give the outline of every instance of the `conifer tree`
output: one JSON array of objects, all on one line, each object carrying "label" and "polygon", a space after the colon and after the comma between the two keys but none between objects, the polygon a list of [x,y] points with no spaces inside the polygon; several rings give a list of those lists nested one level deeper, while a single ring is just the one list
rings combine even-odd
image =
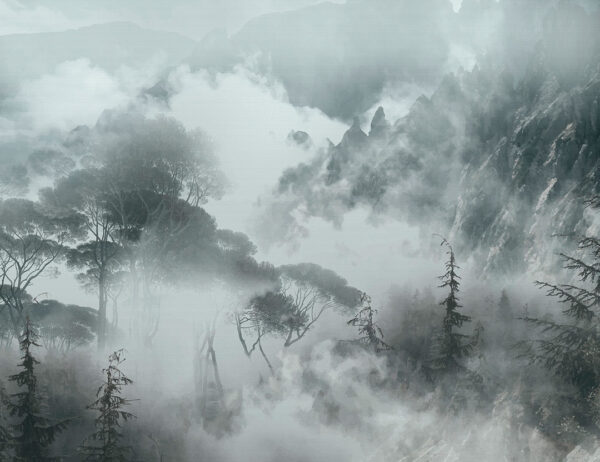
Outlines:
[{"label": "conifer tree", "polygon": [[[525,354],[532,362],[541,364],[554,373],[563,378],[575,386],[581,398],[586,399],[600,388],[600,238],[585,236],[578,241],[579,256],[575,257],[560,253],[565,268],[574,272],[579,283],[556,284],[536,280],[537,287],[546,290],[547,295],[555,298],[565,306],[563,313],[567,322],[535,318],[525,315],[522,319],[539,327],[543,335],[532,344]],[[592,208],[600,208],[600,198],[596,197],[585,202]]]},{"label": "conifer tree", "polygon": [[501,322],[507,323],[511,321],[512,317],[510,302],[509,298],[505,289],[501,290],[501,296],[499,300],[497,308],[498,318]]},{"label": "conifer tree", "polygon": [[378,310],[372,308],[371,297],[365,293],[362,293],[361,298],[362,307],[355,316],[346,323],[346,324],[358,327],[359,336],[359,342],[367,345],[373,349],[376,353],[383,351],[390,350],[391,348],[383,339],[384,335],[382,329],[374,322],[373,318],[377,311]]},{"label": "conifer tree", "polygon": [[121,396],[122,388],[133,382],[118,368],[124,361],[123,350],[117,350],[109,356],[109,366],[102,371],[105,375],[105,380],[96,393],[97,399],[87,407],[98,412],[95,422],[96,431],[86,439],[80,450],[87,461],[117,462],[129,460],[132,452],[132,448],[122,445],[121,423],[136,417],[123,409],[133,401]]},{"label": "conifer tree", "polygon": [[25,321],[25,326],[19,342],[22,354],[20,366],[22,371],[9,377],[10,381],[14,382],[23,390],[11,395],[6,403],[10,416],[17,419],[18,423],[11,425],[13,432],[11,445],[14,446],[14,460],[23,461],[39,461],[56,460],[48,455],[48,448],[54,441],[57,435],[65,429],[68,421],[52,422],[44,414],[44,406],[43,399],[39,391],[35,370],[35,366],[40,363],[32,356],[31,348],[37,346],[38,335],[28,316]]},{"label": "conifer tree", "polygon": [[10,438],[10,434],[4,425],[0,427],[0,460],[8,460],[8,452],[10,444],[11,439]]},{"label": "conifer tree", "polygon": [[[9,458],[8,453],[11,440],[11,436],[5,424],[5,416],[3,411],[0,414],[0,460],[8,460]],[[7,398],[6,391],[4,387],[3,383],[0,382],[0,402],[5,403],[7,402]],[[4,411],[4,409],[1,410]]]},{"label": "conifer tree", "polygon": [[436,337],[431,367],[435,369],[445,371],[455,371],[462,368],[460,360],[471,352],[473,346],[473,342],[470,336],[457,332],[456,329],[461,328],[465,322],[470,322],[471,318],[459,312],[460,305],[458,296],[460,285],[460,276],[456,273],[459,268],[456,262],[455,255],[452,247],[446,239],[442,238],[441,245],[447,247],[448,260],[445,264],[445,273],[438,278],[442,281],[439,287],[448,289],[448,295],[440,303],[445,309],[441,333]]}]

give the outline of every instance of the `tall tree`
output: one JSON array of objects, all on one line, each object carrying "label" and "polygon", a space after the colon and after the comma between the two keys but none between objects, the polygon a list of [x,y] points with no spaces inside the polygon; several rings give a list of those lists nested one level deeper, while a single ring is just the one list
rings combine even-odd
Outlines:
[{"label": "tall tree", "polygon": [[[12,440],[10,432],[6,424],[6,417],[4,412],[0,412],[0,460],[7,460],[9,459],[11,440]],[[0,384],[0,403],[6,403],[8,399],[4,385],[1,381]]]},{"label": "tall tree", "polygon": [[[600,239],[592,236],[583,236],[578,243],[578,257],[561,253],[564,267],[574,273],[574,278],[578,279],[580,283],[567,283],[559,284],[540,281],[535,281],[538,287],[545,290],[547,295],[556,299],[565,307],[562,312],[564,319],[557,321],[549,319],[541,319],[527,316],[520,318],[540,328],[543,335],[529,344],[524,354],[531,361],[542,365],[563,379],[575,386],[581,402],[585,403],[592,393],[599,391],[600,379]],[[588,205],[594,208],[600,208],[600,197],[588,201]],[[586,412],[581,411],[580,416],[584,420],[592,417]],[[589,409],[588,405],[584,403],[584,407]]]},{"label": "tall tree", "polygon": [[132,448],[122,444],[123,435],[121,429],[121,423],[136,418],[133,414],[124,410],[132,401],[121,396],[122,388],[133,382],[118,368],[124,361],[123,350],[117,350],[110,355],[108,367],[104,369],[105,379],[102,385],[98,389],[96,394],[97,399],[89,405],[88,409],[97,411],[98,415],[95,420],[96,431],[89,436],[79,449],[87,461],[117,462],[129,460],[131,456]]},{"label": "tall tree", "polygon": [[138,115],[113,113],[107,115],[98,128],[97,159],[107,178],[107,201],[113,220],[117,225],[122,244],[126,250],[131,283],[131,298],[133,309],[137,312],[135,330],[140,340],[148,346],[157,332],[160,315],[159,295],[157,291],[166,273],[165,269],[177,253],[178,243],[184,234],[197,223],[199,206],[212,197],[220,198],[223,187],[223,179],[209,145],[201,133],[187,130],[175,119],[162,117],[150,119]]},{"label": "tall tree", "polygon": [[498,303],[497,310],[497,318],[502,322],[507,323],[511,321],[512,319],[511,307],[510,300],[505,289],[502,289],[500,298]]},{"label": "tall tree", "polygon": [[40,204],[24,199],[8,199],[0,202],[0,298],[3,303],[0,309],[7,310],[15,335],[19,335],[24,321],[24,306],[27,296],[27,291],[37,279],[48,271],[50,266],[64,254],[66,241],[70,239],[79,227],[78,217],[53,215]]},{"label": "tall tree", "polygon": [[291,303],[288,315],[280,319],[287,331],[285,338],[284,346],[288,347],[303,338],[306,334],[328,309],[340,309],[346,311],[353,310],[360,305],[361,293],[358,289],[348,285],[347,281],[332,271],[311,263],[302,263],[293,265],[285,265],[281,267],[281,292]]},{"label": "tall tree", "polygon": [[442,281],[439,287],[448,289],[448,295],[439,303],[444,307],[445,311],[440,334],[436,337],[433,349],[432,368],[443,371],[455,371],[462,368],[461,361],[473,348],[473,343],[471,337],[456,331],[466,322],[470,322],[471,318],[459,312],[460,305],[458,295],[460,288],[460,276],[456,273],[459,268],[456,262],[455,255],[452,247],[446,239],[442,238],[441,245],[447,248],[448,259],[445,264],[445,273],[438,278]]},{"label": "tall tree", "polygon": [[48,456],[48,448],[54,441],[57,435],[67,427],[67,421],[53,422],[45,415],[43,399],[40,393],[34,367],[39,363],[34,357],[31,351],[32,347],[39,346],[37,342],[38,335],[28,316],[25,321],[25,326],[20,339],[20,348],[23,354],[19,365],[23,371],[9,377],[10,381],[14,382],[24,390],[12,394],[6,403],[11,416],[18,419],[18,423],[12,425],[14,435],[13,440],[15,451],[15,460],[31,462],[36,461],[55,460]]},{"label": "tall tree", "polygon": [[106,171],[94,167],[86,169],[73,171],[68,176],[60,178],[52,189],[43,189],[41,194],[45,204],[63,213],[78,215],[84,224],[85,234],[81,242],[67,253],[67,260],[70,267],[84,270],[77,277],[86,288],[95,288],[98,295],[98,325],[97,334],[98,346],[101,350],[105,346],[107,331],[107,322],[106,317],[108,296],[113,275],[119,271],[121,264],[122,247],[117,234],[117,225],[111,215],[108,205]]},{"label": "tall tree", "polygon": [[[245,352],[249,357],[257,348],[272,371],[272,366],[263,349],[262,340],[265,336],[282,337],[284,349],[289,347],[302,339],[318,321],[327,310],[335,309],[348,313],[356,309],[361,301],[361,291],[348,285],[347,281],[332,271],[311,263],[302,263],[293,265],[286,265],[276,268],[277,279],[271,281],[270,288],[260,295],[254,296],[244,308],[235,314],[236,325],[240,342]],[[250,346],[249,337],[254,339]]]},{"label": "tall tree", "polygon": [[195,378],[196,394],[198,402],[198,410],[202,419],[206,422],[225,409],[224,389],[220,377],[216,354],[214,347],[214,339],[216,332],[216,323],[217,317],[215,316],[212,323],[206,325],[202,342],[196,337],[194,364],[194,374]]},{"label": "tall tree", "polygon": [[131,290],[130,304],[135,312],[136,322],[133,330],[143,343],[150,344],[157,331],[160,311],[158,290],[173,263],[181,237],[197,224],[199,206],[212,197],[219,198],[222,192],[223,179],[209,145],[200,133],[187,130],[173,118],[160,117],[152,119],[133,113],[106,112],[93,131],[88,132],[90,156],[84,167],[59,180],[53,189],[45,191],[45,196],[59,207],[67,205],[85,218],[87,237],[71,255],[71,265],[85,270],[80,277],[86,282],[93,281],[98,293],[99,317],[99,346],[104,345],[106,334],[106,307],[114,277],[123,266],[127,268]]}]

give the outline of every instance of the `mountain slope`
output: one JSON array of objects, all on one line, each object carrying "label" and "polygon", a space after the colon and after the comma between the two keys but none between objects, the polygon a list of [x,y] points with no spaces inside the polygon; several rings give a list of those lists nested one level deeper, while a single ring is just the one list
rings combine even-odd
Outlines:
[{"label": "mountain slope", "polygon": [[249,57],[260,72],[272,75],[283,83],[292,103],[299,106],[318,107],[331,116],[347,119],[373,106],[388,80],[418,81],[425,85],[434,83],[443,72],[449,53],[448,45],[444,38],[448,24],[455,17],[448,0],[405,1],[375,0],[378,4],[361,0],[340,4],[326,2],[291,11],[262,15],[250,21],[237,33],[229,39],[223,36],[212,35],[201,43],[191,60],[193,67],[225,70]]},{"label": "mountain slope", "polygon": [[39,77],[54,70],[59,63],[80,58],[87,58],[94,65],[113,71],[123,65],[138,66],[160,56],[166,65],[176,64],[189,55],[196,45],[195,41],[174,33],[144,29],[134,24],[125,22],[118,22],[97,25],[61,32],[4,35],[0,37],[0,92],[4,97],[17,86],[21,81]]},{"label": "mountain slope", "polygon": [[600,190],[600,59],[598,34],[600,17],[588,15],[567,1],[546,16],[542,35],[521,78],[517,78],[491,55],[481,60],[473,71],[447,75],[430,98],[420,97],[405,116],[392,125],[386,121],[382,109],[376,113],[367,136],[356,121],[339,144],[318,155],[309,162],[287,171],[282,176],[267,213],[279,213],[280,223],[290,240],[303,226],[295,220],[298,210],[309,216],[319,216],[339,224],[347,211],[357,207],[366,207],[375,215],[384,214],[421,225],[427,233],[442,232],[450,237],[464,257],[472,253],[485,271],[518,271],[547,263],[552,259],[554,250],[550,244],[551,234],[584,233],[591,223],[584,212],[583,198]]}]

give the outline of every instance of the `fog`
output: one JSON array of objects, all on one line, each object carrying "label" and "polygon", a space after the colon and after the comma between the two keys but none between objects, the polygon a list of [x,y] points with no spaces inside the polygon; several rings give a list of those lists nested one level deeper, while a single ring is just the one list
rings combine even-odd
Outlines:
[{"label": "fog", "polygon": [[[599,186],[600,11],[594,1],[449,0],[360,0],[144,1],[0,0],[0,323],[1,371],[0,456],[3,460],[59,460],[356,461],[584,461],[600,455],[598,405],[600,366],[597,361]],[[113,447],[96,430],[106,412],[93,396],[106,377],[107,355],[124,349],[112,363],[127,376],[115,392],[126,398],[120,405],[136,417],[122,420]],[[20,423],[18,391],[33,392],[38,407],[26,410],[44,422],[70,421],[38,445]],[[40,337],[30,348],[43,394],[16,380],[27,328]]]}]

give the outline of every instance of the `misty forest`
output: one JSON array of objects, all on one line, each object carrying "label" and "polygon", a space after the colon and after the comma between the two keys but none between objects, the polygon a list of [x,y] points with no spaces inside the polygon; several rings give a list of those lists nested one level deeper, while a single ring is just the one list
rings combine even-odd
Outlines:
[{"label": "misty forest", "polygon": [[600,462],[600,1],[589,0],[0,0],[0,461],[403,462]]}]

